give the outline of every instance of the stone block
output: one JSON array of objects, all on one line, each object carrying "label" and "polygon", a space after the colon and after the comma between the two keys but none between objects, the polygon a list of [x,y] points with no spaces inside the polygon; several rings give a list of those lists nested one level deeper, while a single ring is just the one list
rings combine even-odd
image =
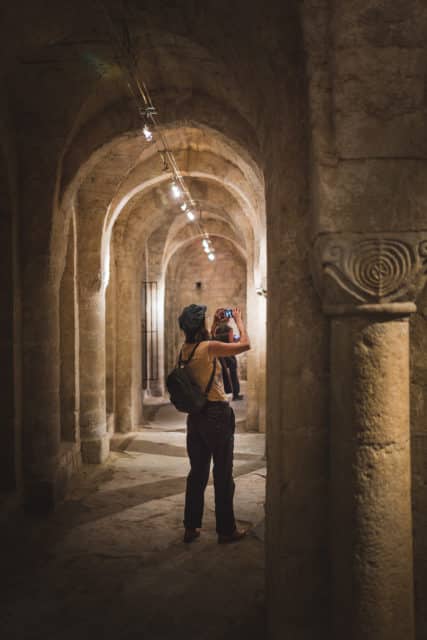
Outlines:
[{"label": "stone block", "polygon": [[105,434],[105,435],[96,439],[82,441],[81,446],[82,459],[85,464],[102,464],[108,457],[110,450],[110,434]]}]

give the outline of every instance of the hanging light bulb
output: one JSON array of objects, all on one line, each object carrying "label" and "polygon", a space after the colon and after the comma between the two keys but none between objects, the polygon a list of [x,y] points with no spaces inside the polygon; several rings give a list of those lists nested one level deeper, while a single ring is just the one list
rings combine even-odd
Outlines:
[{"label": "hanging light bulb", "polygon": [[181,197],[182,193],[180,188],[176,182],[173,182],[171,188],[172,193],[173,197],[177,199]]},{"label": "hanging light bulb", "polygon": [[147,142],[151,142],[153,138],[153,134],[147,124],[145,124],[142,131],[145,138]]},{"label": "hanging light bulb", "polygon": [[180,205],[181,210],[184,212],[185,212],[187,208],[187,205],[188,204],[184,203]]},{"label": "hanging light bulb", "polygon": [[212,251],[211,250],[209,246],[205,247],[204,248],[204,252],[208,254]]},{"label": "hanging light bulb", "polygon": [[202,244],[205,249],[209,248],[209,243],[207,239],[205,239],[207,238],[203,239]]},{"label": "hanging light bulb", "polygon": [[193,212],[190,210],[188,211],[187,212],[187,217],[188,217],[190,221],[194,221],[195,220],[195,216]]},{"label": "hanging light bulb", "polygon": [[208,252],[208,258],[210,261],[214,261],[215,260],[215,256],[214,253],[210,252],[209,254]]}]

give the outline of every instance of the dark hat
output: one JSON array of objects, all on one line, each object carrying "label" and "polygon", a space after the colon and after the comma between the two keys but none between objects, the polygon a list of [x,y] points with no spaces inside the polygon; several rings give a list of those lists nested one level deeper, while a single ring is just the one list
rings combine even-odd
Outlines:
[{"label": "dark hat", "polygon": [[202,325],[205,315],[207,307],[205,305],[201,305],[191,304],[183,309],[182,313],[179,317],[179,325],[182,330],[187,331],[191,331],[196,330]]}]

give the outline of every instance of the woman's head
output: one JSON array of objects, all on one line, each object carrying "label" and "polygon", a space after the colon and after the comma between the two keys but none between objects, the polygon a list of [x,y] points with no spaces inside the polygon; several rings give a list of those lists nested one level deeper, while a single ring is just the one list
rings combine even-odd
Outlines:
[{"label": "woman's head", "polygon": [[223,322],[216,326],[214,338],[219,341],[226,342],[226,343],[233,342],[233,329],[227,323]]},{"label": "woman's head", "polygon": [[209,339],[209,333],[206,327],[206,305],[201,305],[192,304],[184,308],[179,318],[179,326],[184,331],[186,342],[191,343],[204,341]]}]

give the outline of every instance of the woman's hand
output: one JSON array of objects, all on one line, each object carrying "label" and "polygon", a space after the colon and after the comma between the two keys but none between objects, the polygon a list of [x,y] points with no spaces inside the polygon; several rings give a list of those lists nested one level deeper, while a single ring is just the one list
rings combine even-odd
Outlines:
[{"label": "woman's hand", "polygon": [[242,315],[240,310],[241,309],[237,307],[232,310],[233,316],[234,319],[239,329],[241,324],[243,324]]},{"label": "woman's hand", "polygon": [[237,307],[232,310],[234,320],[240,333],[240,338],[238,342],[232,343],[225,343],[215,340],[209,343],[208,349],[209,353],[212,357],[217,356],[217,357],[237,355],[250,349],[250,341],[243,323],[242,317],[240,309]]}]

